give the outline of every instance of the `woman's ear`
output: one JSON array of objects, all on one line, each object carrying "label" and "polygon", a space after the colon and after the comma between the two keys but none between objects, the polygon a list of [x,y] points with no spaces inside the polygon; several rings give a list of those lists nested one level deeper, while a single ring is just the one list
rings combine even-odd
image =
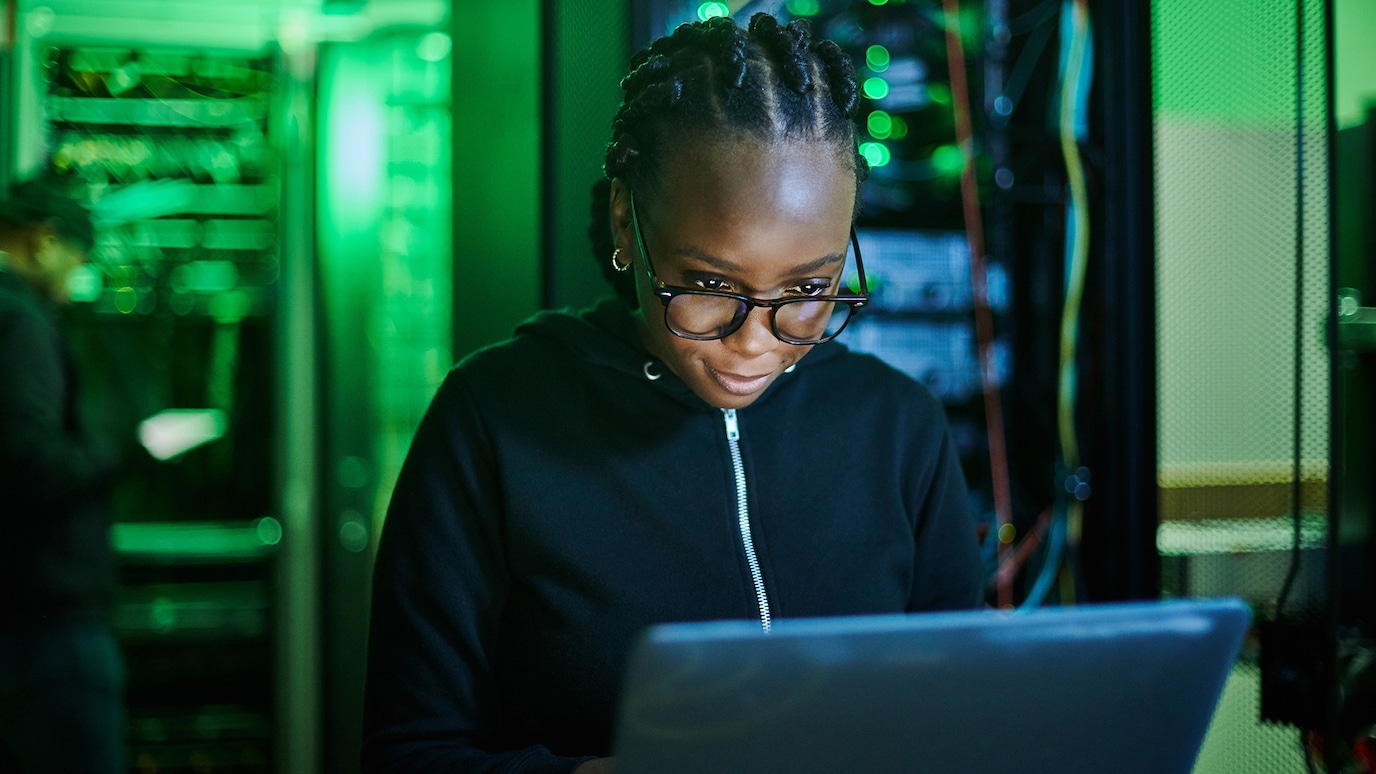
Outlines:
[{"label": "woman's ear", "polygon": [[618,178],[611,181],[610,194],[610,227],[614,246],[621,249],[628,256],[634,254],[634,235],[632,219],[630,189],[622,179]]}]

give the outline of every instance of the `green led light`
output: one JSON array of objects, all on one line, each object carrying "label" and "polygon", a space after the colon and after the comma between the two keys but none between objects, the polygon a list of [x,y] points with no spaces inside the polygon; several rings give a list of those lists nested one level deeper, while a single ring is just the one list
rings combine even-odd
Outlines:
[{"label": "green led light", "polygon": [[698,6],[698,19],[704,21],[713,17],[728,16],[730,12],[729,8],[726,3],[720,2],[704,2]]},{"label": "green led light", "polygon": [[820,6],[817,0],[788,0],[785,4],[786,9],[791,15],[804,17],[816,15],[820,10]]},{"label": "green led light", "polygon": [[864,142],[859,147],[859,151],[867,160],[871,168],[881,167],[889,163],[891,156],[890,152],[886,146],[879,142]]},{"label": "green led light", "polygon": [[867,66],[872,70],[876,72],[883,72],[889,67],[891,59],[890,53],[885,46],[875,44],[867,48],[865,57]]},{"label": "green led light", "polygon": [[964,159],[958,147],[954,145],[943,145],[934,150],[931,160],[932,167],[939,172],[947,175],[958,174],[964,168]]},{"label": "green led light", "polygon": [[885,98],[889,92],[889,85],[885,79],[878,77],[872,77],[865,80],[863,84],[863,92],[865,96],[871,99],[878,100]]},{"label": "green led light", "polygon": [[894,119],[886,112],[881,110],[877,110],[872,112],[868,115],[866,123],[869,134],[876,139],[885,139],[891,136]]},{"label": "green led light", "polygon": [[111,541],[118,554],[137,557],[182,558],[250,559],[268,555],[282,538],[282,526],[274,517],[264,517],[253,522],[145,523],[136,522],[116,523],[111,529]]},{"label": "green led light", "polygon": [[283,536],[283,528],[277,519],[270,517],[262,517],[255,522],[254,531],[259,541],[265,546],[270,546],[279,544]]},{"label": "green led light", "polygon": [[67,297],[74,302],[93,302],[99,299],[104,285],[104,278],[99,269],[89,264],[84,264],[73,269],[66,278]]},{"label": "green led light", "polygon": [[869,0],[870,4],[877,6],[881,6],[886,4],[889,0]]},{"label": "green led light", "polygon": [[896,140],[900,140],[907,137],[909,130],[906,120],[898,116],[892,116],[892,126],[890,132],[890,138]]},{"label": "green led light", "polygon": [[452,47],[452,38],[446,32],[434,31],[421,38],[417,45],[417,55],[423,60],[429,62],[439,62],[450,54]]},{"label": "green led light", "polygon": [[942,105],[951,105],[952,96],[950,88],[947,84],[934,82],[927,85],[927,92],[931,102]]},{"label": "green led light", "polygon": [[211,295],[208,307],[210,314],[217,322],[229,324],[237,323],[247,316],[251,308],[251,298],[242,289]]},{"label": "green led light", "polygon": [[137,306],[139,300],[137,291],[132,287],[127,286],[116,289],[114,297],[114,303],[117,310],[122,314],[131,314]]},{"label": "green led light", "polygon": [[207,261],[186,262],[172,271],[176,276],[170,280],[182,289],[193,292],[216,293],[232,290],[237,286],[239,278],[237,265],[230,261]]}]

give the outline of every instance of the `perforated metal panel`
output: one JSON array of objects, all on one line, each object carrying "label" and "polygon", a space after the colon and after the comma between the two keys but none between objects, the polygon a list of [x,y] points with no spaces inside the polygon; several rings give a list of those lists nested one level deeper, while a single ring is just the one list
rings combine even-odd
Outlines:
[{"label": "perforated metal panel", "polygon": [[629,10],[626,4],[600,0],[563,0],[547,4],[546,57],[547,111],[545,123],[549,179],[544,184],[553,197],[547,203],[550,295],[545,300],[548,305],[582,307],[611,292],[598,267],[609,258],[610,248],[602,255],[592,255],[588,237],[591,186],[602,177],[603,156],[622,93],[618,84],[628,69],[630,54],[625,32]]},{"label": "perforated metal panel", "polygon": [[[1302,561],[1285,612],[1323,604],[1324,535],[1327,527],[1329,361],[1323,337],[1328,301],[1328,223],[1323,6],[1317,1],[1224,0],[1210,3],[1164,0],[1152,4],[1158,333],[1158,471],[1163,593],[1186,596],[1239,595],[1254,604],[1258,617],[1272,617],[1291,565],[1298,504]],[[1217,715],[1197,771],[1303,772],[1296,731],[1259,725],[1254,654],[1245,653]]]}]

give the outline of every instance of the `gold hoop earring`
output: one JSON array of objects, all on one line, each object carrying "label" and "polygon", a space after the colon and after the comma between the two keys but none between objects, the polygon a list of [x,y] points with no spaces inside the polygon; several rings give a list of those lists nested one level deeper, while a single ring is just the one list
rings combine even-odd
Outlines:
[{"label": "gold hoop earring", "polygon": [[628,270],[631,265],[629,261],[627,263],[623,264],[618,263],[617,258],[621,251],[621,248],[617,247],[614,251],[611,257],[611,263],[616,272],[624,272]]}]

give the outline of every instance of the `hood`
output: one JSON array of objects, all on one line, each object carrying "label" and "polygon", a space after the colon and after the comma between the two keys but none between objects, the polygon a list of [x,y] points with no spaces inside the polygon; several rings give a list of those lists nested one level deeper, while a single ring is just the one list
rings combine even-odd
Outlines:
[{"label": "hood", "polygon": [[[631,310],[618,298],[605,298],[592,307],[579,311],[561,310],[540,312],[519,325],[515,332],[516,337],[531,336],[554,341],[574,352],[585,362],[630,376],[692,407],[704,410],[717,410],[700,398],[656,357],[648,353],[640,339]],[[796,373],[818,365],[846,351],[845,346],[833,341],[815,347],[795,366],[794,373],[786,373],[774,382],[752,406],[767,400],[780,389],[786,389]]]}]

